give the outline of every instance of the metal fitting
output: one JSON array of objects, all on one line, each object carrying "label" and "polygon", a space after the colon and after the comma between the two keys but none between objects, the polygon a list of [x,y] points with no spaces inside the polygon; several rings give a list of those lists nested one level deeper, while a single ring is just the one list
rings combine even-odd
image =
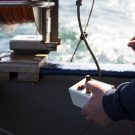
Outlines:
[{"label": "metal fitting", "polygon": [[82,6],[82,0],[77,0],[76,3],[77,6]]}]

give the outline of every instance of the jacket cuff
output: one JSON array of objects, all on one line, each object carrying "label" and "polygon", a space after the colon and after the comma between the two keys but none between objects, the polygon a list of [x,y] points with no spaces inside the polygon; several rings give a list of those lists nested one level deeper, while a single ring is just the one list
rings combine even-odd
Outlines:
[{"label": "jacket cuff", "polygon": [[122,85],[121,86],[121,87],[116,88],[118,89],[112,89],[106,92],[103,97],[103,104],[104,110],[111,120],[116,121],[121,120],[126,118],[126,114],[122,108],[119,100],[119,92],[121,88],[122,87],[126,85],[124,84]]}]

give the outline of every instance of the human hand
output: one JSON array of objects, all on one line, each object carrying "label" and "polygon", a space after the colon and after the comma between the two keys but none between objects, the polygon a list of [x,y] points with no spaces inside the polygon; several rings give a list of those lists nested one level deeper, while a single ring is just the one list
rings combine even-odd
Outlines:
[{"label": "human hand", "polygon": [[129,41],[128,46],[131,47],[135,52],[135,37],[134,37]]},{"label": "human hand", "polygon": [[89,120],[89,121],[100,125],[101,126],[106,127],[112,124],[113,121],[108,117],[104,110],[102,102],[104,93],[109,89],[104,88],[106,87],[105,86],[98,84],[96,83],[98,82],[92,81],[88,81],[86,84],[86,88],[87,90],[92,92],[92,97],[90,99],[85,105],[82,110],[82,115],[87,119],[85,120]]}]

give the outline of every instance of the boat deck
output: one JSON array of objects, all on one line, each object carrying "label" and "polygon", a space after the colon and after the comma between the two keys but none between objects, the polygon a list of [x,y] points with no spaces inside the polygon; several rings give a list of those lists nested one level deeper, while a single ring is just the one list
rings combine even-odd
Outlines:
[{"label": "boat deck", "polygon": [[[0,87],[0,127],[6,129],[10,131],[16,135],[78,135],[87,127],[89,123],[81,116],[81,109],[73,105],[69,93],[68,88],[77,82],[84,78],[84,74],[91,74],[93,78],[98,79],[96,72],[93,64],[93,68],[89,65],[72,64],[52,63],[47,63],[40,71],[40,80],[38,83],[24,82],[17,81],[16,79],[6,82],[1,82]],[[115,86],[124,81],[131,81],[134,77],[134,66],[124,66],[127,68],[122,68],[122,65],[117,65],[117,68],[109,65],[103,67],[107,69],[106,73],[104,69],[102,80],[103,81],[116,84]],[[129,121],[119,121],[109,128],[108,129],[102,128],[96,125],[91,125],[85,134],[86,135],[91,135],[89,134],[96,135],[121,135],[128,126],[127,133],[129,135],[130,131]],[[109,74],[111,69],[113,75]],[[113,67],[113,70],[110,68]]]}]

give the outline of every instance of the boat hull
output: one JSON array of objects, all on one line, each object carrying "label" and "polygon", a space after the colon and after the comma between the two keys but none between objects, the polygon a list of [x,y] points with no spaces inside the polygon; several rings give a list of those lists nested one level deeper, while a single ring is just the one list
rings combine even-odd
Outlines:
[{"label": "boat hull", "polygon": [[[68,89],[70,87],[79,81],[84,78],[84,74],[76,74],[72,68],[72,74],[64,72],[63,68],[63,73],[58,71],[63,66],[58,66],[60,64],[57,64],[57,71],[55,66],[53,66],[55,73],[50,73],[50,68],[44,67],[41,71],[41,77],[39,82],[37,83],[25,82],[21,82],[13,79],[13,80],[6,82],[1,82],[0,85],[0,127],[12,132],[16,135],[74,135],[78,135],[88,126],[89,122],[84,119],[81,114],[81,109],[73,105],[71,99]],[[112,126],[108,128],[102,128],[96,125],[91,125],[85,134],[86,135],[92,134],[93,135],[114,135],[121,134],[126,128],[130,126],[128,121],[119,121]],[[134,76],[130,77],[123,77],[122,75],[118,77],[113,76],[108,76],[104,74],[101,80],[108,83],[112,83],[116,86],[122,82],[132,80]],[[98,79],[98,76],[93,74],[92,76],[94,79]],[[130,133],[130,130],[126,131]]]}]

